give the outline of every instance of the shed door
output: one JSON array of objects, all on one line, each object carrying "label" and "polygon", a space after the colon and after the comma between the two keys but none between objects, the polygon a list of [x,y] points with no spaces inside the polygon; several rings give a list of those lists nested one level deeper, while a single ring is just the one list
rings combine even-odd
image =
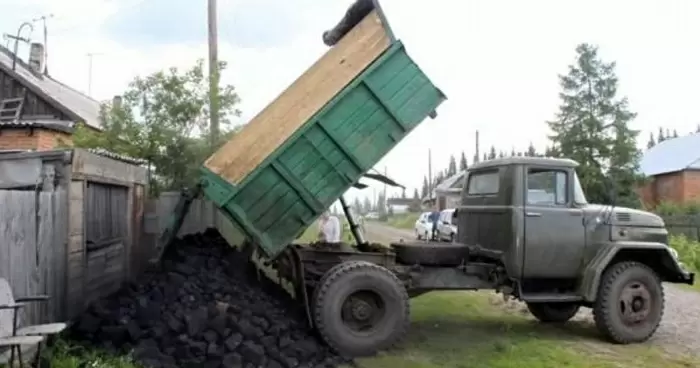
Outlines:
[{"label": "shed door", "polygon": [[128,191],[127,187],[92,182],[88,182],[87,189],[85,219],[86,229],[87,267],[86,290],[87,296],[90,301],[108,294],[116,290],[125,277],[126,252],[125,247],[127,243]]}]

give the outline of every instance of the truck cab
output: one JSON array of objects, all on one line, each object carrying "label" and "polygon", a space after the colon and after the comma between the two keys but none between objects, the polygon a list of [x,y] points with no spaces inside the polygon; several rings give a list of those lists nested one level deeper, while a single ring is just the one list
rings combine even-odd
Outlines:
[{"label": "truck cab", "polygon": [[[513,295],[527,303],[532,313],[541,320],[567,320],[582,306],[615,309],[613,300],[629,307],[626,311],[630,320],[621,323],[640,323],[640,315],[653,316],[648,328],[610,330],[619,324],[596,320],[606,334],[618,342],[643,341],[654,332],[663,309],[663,294],[661,282],[693,284],[694,274],[684,270],[675,251],[668,246],[668,232],[662,219],[653,213],[611,205],[588,203],[576,172],[577,162],[568,159],[529,157],[511,157],[482,162],[472,166],[465,178],[461,206],[458,210],[458,242],[474,246],[501,262],[511,286]],[[600,315],[609,317],[620,314],[625,318],[625,311],[614,312],[596,311]],[[615,294],[608,298],[607,292]]]}]

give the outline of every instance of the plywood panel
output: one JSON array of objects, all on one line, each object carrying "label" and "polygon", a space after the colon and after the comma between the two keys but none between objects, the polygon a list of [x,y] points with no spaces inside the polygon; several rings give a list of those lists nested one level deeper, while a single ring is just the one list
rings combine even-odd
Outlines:
[{"label": "plywood panel", "polygon": [[390,39],[386,33],[377,12],[373,11],[344,37],[336,46],[328,50],[324,55],[268,106],[249,122],[249,124],[206,161],[205,166],[212,171],[234,184],[238,184],[280,146],[298,129],[316,113],[390,46]]}]

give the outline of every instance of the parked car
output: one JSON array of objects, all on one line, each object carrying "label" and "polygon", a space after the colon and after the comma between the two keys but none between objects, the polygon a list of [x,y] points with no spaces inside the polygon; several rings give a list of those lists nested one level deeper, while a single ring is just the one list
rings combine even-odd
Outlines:
[{"label": "parked car", "polygon": [[447,241],[452,242],[455,240],[457,233],[457,220],[454,215],[455,209],[444,209],[440,214],[438,225],[438,236],[439,240]]},{"label": "parked car", "polygon": [[424,239],[429,239],[432,228],[432,225],[429,219],[430,212],[422,212],[419,216],[415,223],[414,228],[414,232],[418,240]]}]

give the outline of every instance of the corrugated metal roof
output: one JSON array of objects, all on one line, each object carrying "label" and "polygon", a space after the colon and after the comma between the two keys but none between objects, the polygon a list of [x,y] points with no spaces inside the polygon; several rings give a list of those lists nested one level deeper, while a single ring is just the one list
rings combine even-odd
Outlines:
[{"label": "corrugated metal roof", "polygon": [[441,192],[447,191],[455,188],[452,188],[457,182],[463,179],[466,172],[466,171],[463,170],[452,176],[446,179],[436,187],[436,191]]},{"label": "corrugated metal roof", "polygon": [[101,129],[101,125],[99,116],[101,106],[100,102],[46,75],[39,76],[29,69],[29,67],[25,62],[17,58],[15,69],[16,70],[12,71],[13,55],[10,51],[0,45],[0,64],[11,73],[15,73],[26,82],[35,87],[44,94],[53,99],[59,104],[79,117],[89,126],[97,129]]},{"label": "corrugated metal roof", "polygon": [[644,153],[640,162],[640,172],[647,176],[651,176],[680,171],[691,168],[695,168],[700,169],[700,133],[697,133],[666,140],[660,143],[648,150]]},{"label": "corrugated metal roof", "polygon": [[48,119],[38,119],[34,120],[5,121],[0,122],[0,127],[9,128],[42,128],[68,133],[72,133],[74,128],[73,122],[67,121]]}]

